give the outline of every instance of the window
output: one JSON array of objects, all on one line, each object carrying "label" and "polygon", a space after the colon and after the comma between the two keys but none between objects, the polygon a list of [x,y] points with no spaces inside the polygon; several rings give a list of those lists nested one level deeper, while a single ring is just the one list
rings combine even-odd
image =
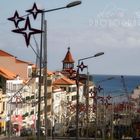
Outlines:
[{"label": "window", "polygon": [[26,96],[26,100],[30,100],[30,96]]},{"label": "window", "polygon": [[51,86],[52,84],[52,80],[47,80],[47,86]]},{"label": "window", "polygon": [[70,100],[68,95],[67,97],[67,101],[69,101]]},{"label": "window", "polygon": [[34,114],[34,110],[33,109],[30,113],[30,115],[33,115]]},{"label": "window", "polygon": [[68,89],[68,92],[72,92],[72,88],[70,86]]},{"label": "window", "polygon": [[66,91],[66,87],[59,87],[62,89],[65,91]]},{"label": "window", "polygon": [[67,92],[72,92],[76,91],[76,87],[69,87],[69,91]]},{"label": "window", "polygon": [[13,91],[16,91],[16,84],[13,84]]},{"label": "window", "polygon": [[31,99],[34,99],[35,98],[33,94],[31,97]]},{"label": "window", "polygon": [[77,97],[75,94],[73,97],[72,95],[72,101],[76,100],[76,96]]}]

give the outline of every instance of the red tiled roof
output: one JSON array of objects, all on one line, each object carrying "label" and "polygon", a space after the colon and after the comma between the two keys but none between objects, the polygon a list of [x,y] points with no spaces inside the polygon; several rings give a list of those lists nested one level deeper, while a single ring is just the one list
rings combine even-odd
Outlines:
[{"label": "red tiled roof", "polygon": [[69,47],[66,55],[63,61],[63,62],[68,63],[74,63],[74,58],[73,60],[72,55],[70,51],[70,49]]},{"label": "red tiled roof", "polygon": [[16,57],[2,50],[0,50],[0,56],[5,56]]},{"label": "red tiled roof", "polygon": [[14,56],[2,50],[0,50],[0,56],[15,57],[13,58],[15,58],[15,62],[18,63],[26,63],[32,65],[34,65],[32,63],[21,60],[18,59]]},{"label": "red tiled roof", "polygon": [[47,73],[49,76],[55,74],[51,71],[47,70]]},{"label": "red tiled roof", "polygon": [[16,63],[27,63],[25,64],[34,65],[32,63],[21,60],[17,59],[15,59]]},{"label": "red tiled roof", "polygon": [[4,68],[0,67],[0,75],[1,75],[5,78],[10,80],[15,78],[16,76],[17,75],[8,70]]},{"label": "red tiled roof", "polygon": [[54,73],[51,71],[47,70],[47,74],[49,75],[53,75]]},{"label": "red tiled roof", "polygon": [[74,85],[75,83],[75,81],[73,80],[71,80],[65,77],[61,77],[63,78],[58,79],[53,82],[53,85]]}]

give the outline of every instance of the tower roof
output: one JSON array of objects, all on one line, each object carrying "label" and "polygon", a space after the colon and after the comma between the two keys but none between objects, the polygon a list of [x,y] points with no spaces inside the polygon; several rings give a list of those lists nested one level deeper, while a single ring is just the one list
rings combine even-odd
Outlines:
[{"label": "tower roof", "polygon": [[68,50],[66,55],[63,61],[63,63],[74,63],[74,60],[70,51],[70,47],[68,47]]}]

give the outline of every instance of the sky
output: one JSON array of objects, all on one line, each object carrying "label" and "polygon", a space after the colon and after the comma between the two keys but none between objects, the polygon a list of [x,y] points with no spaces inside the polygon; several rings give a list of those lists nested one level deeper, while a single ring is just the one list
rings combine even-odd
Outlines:
[{"label": "sky", "polygon": [[[53,71],[62,69],[62,61],[64,58],[68,47],[69,47],[75,61],[75,65],[77,65],[78,58],[79,59],[91,56],[99,52],[105,52],[102,56],[90,59],[84,61],[84,65],[88,65],[90,75],[91,74],[97,74],[130,75],[140,75],[140,8],[140,0],[81,0],[82,4],[78,6],[67,9],[45,13],[45,18],[47,21],[47,43],[48,69]],[[27,47],[25,41],[24,37],[20,34],[14,33],[10,30],[14,30],[15,28],[14,24],[10,21],[7,20],[7,18],[12,17],[17,9],[20,16],[22,16],[27,14],[26,10],[31,9],[34,3],[35,2],[39,8],[47,10],[65,6],[73,0],[9,0],[0,0],[0,49],[4,50],[20,59],[31,62],[35,62],[36,56],[34,52],[30,46]],[[31,26],[39,30],[41,21],[40,15],[39,14],[36,20],[31,19]],[[40,35],[36,34],[34,39],[31,35],[30,43],[36,51],[36,47],[35,40],[36,40],[38,45],[40,45]],[[20,27],[24,27],[24,24],[20,24]]]}]

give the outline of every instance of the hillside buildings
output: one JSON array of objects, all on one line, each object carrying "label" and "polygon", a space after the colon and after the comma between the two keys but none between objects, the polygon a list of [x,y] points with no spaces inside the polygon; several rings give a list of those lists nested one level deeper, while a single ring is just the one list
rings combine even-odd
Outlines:
[{"label": "hillside buildings", "polygon": [[[30,127],[35,130],[36,128],[38,109],[38,92],[39,78],[36,72],[38,69],[34,64],[17,59],[16,57],[0,49],[0,133],[7,132],[8,134],[9,129],[13,129],[13,128],[17,131],[17,135],[20,135],[20,130],[24,127]],[[69,47],[62,63],[62,71],[51,72],[47,69],[47,109],[48,129],[51,130],[55,123],[62,123],[68,125],[71,121],[75,121],[76,109],[76,104],[77,88],[75,80],[70,79],[70,75],[69,72],[71,69],[74,70],[74,60],[70,51]],[[41,108],[40,112],[41,122],[41,126],[45,126],[44,107],[44,86],[43,75],[42,73],[41,94]],[[85,103],[85,98],[84,94],[85,90],[84,83],[80,82],[79,91],[79,102],[84,105]],[[84,114],[83,117],[84,119]]]},{"label": "hillside buildings", "polygon": [[[99,88],[100,91],[102,87],[97,87],[94,89],[94,84],[90,81],[87,73],[79,73],[84,79],[78,81],[78,87],[76,79],[77,69],[74,60],[69,47],[62,61],[62,68],[60,71],[56,71],[52,72],[42,68],[41,83],[39,83],[38,68],[32,63],[21,60],[10,54],[4,51],[0,50],[0,134],[16,131],[16,135],[20,135],[20,130],[25,127],[31,128],[35,133],[37,124],[38,116],[38,106],[39,102],[38,98],[39,94],[39,84],[41,85],[40,110],[40,126],[43,127],[45,126],[45,110],[47,113],[47,124],[48,134],[51,135],[52,129],[58,124],[62,124],[58,126],[65,126],[64,130],[66,131],[69,126],[77,124],[76,123],[77,92],[79,95],[79,127],[83,126],[82,127],[84,132],[80,131],[80,135],[82,136],[88,132],[90,136],[94,136],[96,130],[95,127],[102,131],[102,136],[107,135],[105,130],[110,130],[110,134],[114,131],[115,136],[120,131],[120,127],[122,124],[124,128],[133,124],[136,131],[135,135],[139,135],[139,121],[140,104],[139,100],[140,94],[140,87],[138,86],[133,92],[129,99],[129,103],[125,102],[112,105],[113,99],[109,96],[97,96],[96,90]],[[43,72],[47,72],[47,84],[45,84]],[[47,86],[47,100],[45,100],[45,90]],[[47,108],[45,108],[45,102],[47,102]],[[66,135],[63,131],[62,135]],[[129,113],[129,119],[127,118]],[[131,121],[126,121],[126,119]]]}]

